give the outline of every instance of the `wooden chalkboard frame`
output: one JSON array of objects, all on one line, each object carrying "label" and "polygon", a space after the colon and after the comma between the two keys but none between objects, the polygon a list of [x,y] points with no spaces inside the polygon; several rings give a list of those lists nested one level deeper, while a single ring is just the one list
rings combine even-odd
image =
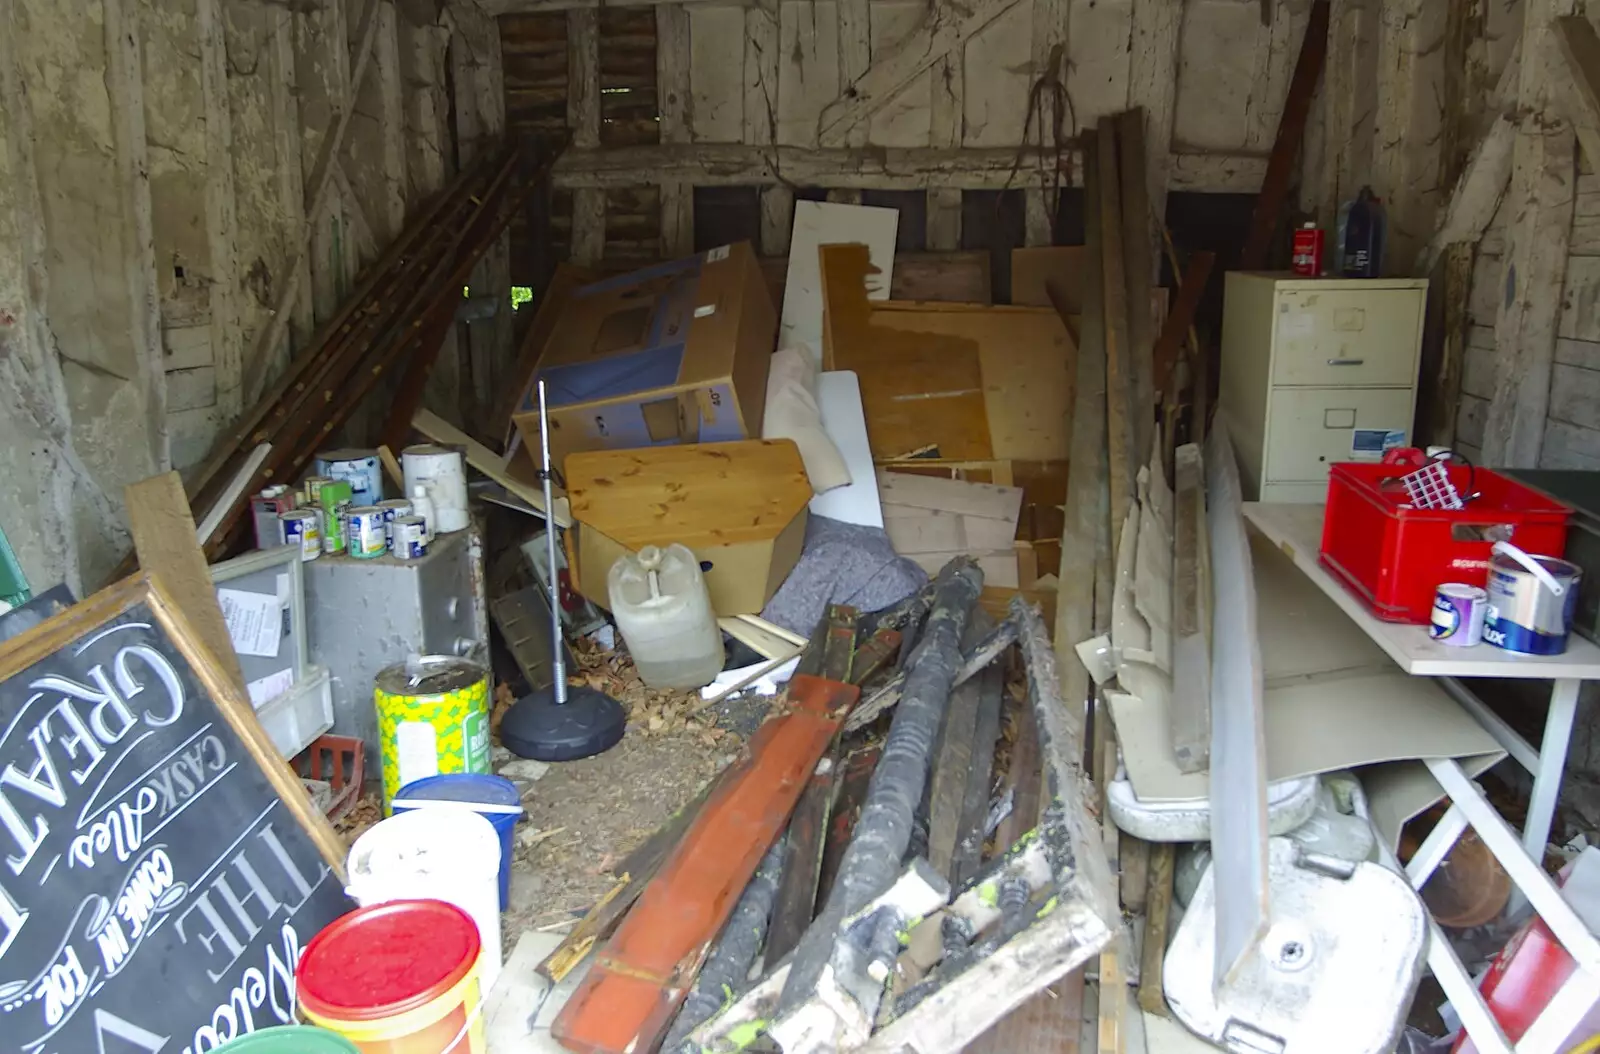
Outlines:
[{"label": "wooden chalkboard frame", "polygon": [[247,699],[243,698],[220,662],[200,640],[186,616],[156,576],[143,571],[106,588],[15,639],[0,646],[0,682],[6,681],[140,604],[147,604],[166,634],[184,658],[218,710],[297,823],[303,828],[342,886],[346,881],[344,844],[325,817],[313,805],[300,780],[278,752]]}]

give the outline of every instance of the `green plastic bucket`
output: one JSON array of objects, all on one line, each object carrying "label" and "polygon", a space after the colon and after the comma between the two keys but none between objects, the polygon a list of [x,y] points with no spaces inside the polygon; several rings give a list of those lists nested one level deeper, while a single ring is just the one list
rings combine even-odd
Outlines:
[{"label": "green plastic bucket", "polygon": [[360,1054],[359,1048],[341,1035],[318,1027],[306,1026],[282,1026],[259,1030],[237,1038],[215,1049],[211,1054]]}]

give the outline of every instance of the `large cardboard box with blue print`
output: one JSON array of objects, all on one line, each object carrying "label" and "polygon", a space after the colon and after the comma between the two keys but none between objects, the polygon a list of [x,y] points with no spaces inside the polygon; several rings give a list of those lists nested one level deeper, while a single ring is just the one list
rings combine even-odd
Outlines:
[{"label": "large cardboard box with blue print", "polygon": [[533,378],[513,418],[531,457],[539,457],[537,381],[546,381],[551,427],[551,448],[558,467],[570,453],[603,449],[630,449],[669,444],[721,442],[760,437],[769,364],[776,338],[777,316],[754,251],[748,243],[738,243],[580,287],[548,308],[557,311]]}]

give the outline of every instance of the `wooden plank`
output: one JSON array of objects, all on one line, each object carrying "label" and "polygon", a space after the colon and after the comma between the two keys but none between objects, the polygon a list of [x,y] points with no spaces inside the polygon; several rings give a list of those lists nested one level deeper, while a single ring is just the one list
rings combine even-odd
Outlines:
[{"label": "wooden plank", "polygon": [[837,739],[829,754],[818,763],[790,818],[785,838],[788,842],[784,867],[763,953],[764,969],[770,971],[793,950],[813,919],[817,903],[818,887],[832,806],[840,773],[840,748]]},{"label": "wooden plank", "polygon": [[1173,395],[1174,370],[1186,337],[1191,334],[1195,316],[1209,280],[1215,261],[1215,253],[1203,250],[1192,253],[1184,269],[1176,300],[1164,321],[1152,354],[1152,380],[1155,391],[1161,393],[1164,399]]},{"label": "wooden plank", "polygon": [[1019,2],[1015,0],[980,0],[968,12],[956,7],[933,7],[922,24],[858,76],[851,79],[847,88],[823,109],[818,125],[819,142],[824,146],[837,146],[848,142],[850,130],[883,108],[902,88],[944,56],[961,47],[975,34]]},{"label": "wooden plank", "polygon": [[1527,0],[1523,13],[1523,61],[1519,70],[1518,99],[1523,110],[1515,140],[1511,184],[1507,202],[1507,250],[1502,262],[1503,285],[1495,323],[1496,364],[1494,393],[1485,427],[1483,454],[1488,463],[1510,467],[1538,466],[1549,407],[1551,369],[1559,322],[1573,210],[1575,146],[1571,125],[1546,120],[1545,107],[1550,94],[1549,65],[1531,58],[1547,53],[1553,15],[1560,13],[1559,0]]},{"label": "wooden plank", "polygon": [[1126,832],[1119,832],[1120,891],[1123,909],[1130,914],[1138,915],[1145,911],[1148,897],[1150,853],[1151,844]]},{"label": "wooden plank", "polygon": [[1205,544],[1205,475],[1199,447],[1193,443],[1178,447],[1175,457],[1175,515],[1173,614],[1173,672],[1169,716],[1174,757],[1180,772],[1200,772],[1209,766],[1211,737],[1210,648],[1204,614],[1202,549]]},{"label": "wooden plank", "polygon": [[1163,992],[1162,975],[1170,924],[1176,847],[1170,843],[1157,843],[1151,847],[1149,874],[1149,890],[1146,905],[1144,938],[1141,951],[1139,999],[1141,1010],[1166,1017],[1170,1015]]},{"label": "wooden plank", "polygon": [[1084,988],[1083,971],[1077,970],[1048,986],[1014,1009],[965,1048],[968,1054],[1078,1054],[1081,1049],[1079,1041],[1084,1008]]},{"label": "wooden plank", "polygon": [[1554,93],[1556,99],[1562,102],[1584,152],[1592,167],[1600,167],[1600,38],[1591,22],[1584,15],[1566,15],[1554,19],[1553,30],[1566,66],[1567,83]]},{"label": "wooden plank", "polygon": [[[968,777],[978,754],[976,733],[980,703],[980,676],[967,681],[952,692],[946,710],[938,744],[932,760],[928,798],[928,841],[927,858],[937,872],[951,880],[953,890],[960,888],[953,875],[958,842],[961,837]],[[970,626],[967,633],[968,646],[980,636]]]},{"label": "wooden plank", "polygon": [[223,421],[237,417],[243,406],[243,329],[240,317],[240,281],[235,249],[239,239],[233,151],[232,110],[228,94],[228,75],[221,0],[196,0],[195,9],[206,142],[205,227],[210,265],[210,302],[212,339],[216,369],[217,409]]},{"label": "wooden plank", "polygon": [[1324,65],[1328,46],[1329,0],[1314,0],[1267,168],[1252,218],[1250,231],[1241,255],[1240,270],[1258,270],[1266,265],[1268,252],[1289,192],[1295,161],[1299,154],[1311,106]]},{"label": "wooden plank", "polygon": [[1145,111],[1132,108],[1118,117],[1122,214],[1121,242],[1124,255],[1131,387],[1133,452],[1137,464],[1145,464],[1149,461],[1153,430],[1155,401],[1152,375],[1152,355],[1156,326],[1150,308],[1152,283],[1158,261],[1153,251],[1155,229],[1151,221],[1149,191],[1146,175]]},{"label": "wooden plank", "polygon": [[[820,148],[783,143],[775,146],[740,144],[698,143],[567,149],[553,166],[552,179],[556,187],[623,189],[667,180],[703,186],[821,187],[832,189],[924,190],[939,188],[1002,190],[1044,186],[1040,166],[1070,165],[1059,181],[1061,186],[1078,185],[1082,175],[1081,159],[1032,146],[969,146],[958,149],[909,147]],[[1211,193],[1254,193],[1259,190],[1267,164],[1258,156],[1223,153],[1181,153],[1172,155],[1169,190]]]},{"label": "wooden plank", "polygon": [[[1101,952],[1099,958],[1099,985],[1097,1047],[1099,1054],[1122,1054],[1127,1043],[1125,941],[1119,934]],[[1106,801],[1106,791],[1116,768],[1116,743],[1110,727],[1109,708],[1098,694],[1094,706],[1094,781],[1098,791],[1101,831],[1111,872],[1120,881],[1120,832],[1113,822]]]},{"label": "wooden plank", "polygon": [[[600,143],[601,111],[600,104],[598,11],[591,9],[574,9],[567,12],[567,52],[568,74],[567,118],[573,148],[597,148]],[[596,265],[604,256],[606,213],[605,194],[591,188],[574,191],[569,252],[571,260],[580,265]]]},{"label": "wooden plank", "polygon": [[997,662],[987,667],[978,677],[968,683],[976,687],[977,702],[962,804],[957,826],[958,835],[948,873],[954,890],[963,889],[977,877],[982,865],[986,823],[990,806],[991,778],[996,744],[999,736],[1005,677],[1004,664]]},{"label": "wooden plank", "polygon": [[[683,5],[664,5],[656,8],[657,56],[656,87],[660,114],[659,137],[662,143],[686,143],[692,140],[690,124],[691,86],[690,66],[691,61],[690,14]],[[676,259],[693,253],[694,214],[692,185],[677,182],[660,184],[661,253],[664,259]]]},{"label": "wooden plank", "polygon": [[[419,409],[412,418],[412,427],[436,443],[462,449],[467,464],[541,513],[546,514],[542,488],[531,487],[512,476],[505,469],[506,459],[494,453],[477,441],[426,409]],[[571,527],[571,517],[563,511],[560,499],[551,518],[559,528]]]},{"label": "wooden plank", "polygon": [[[1089,697],[1089,676],[1075,650],[1075,645],[1093,635],[1094,550],[1097,518],[1101,516],[1098,503],[1105,470],[1105,367],[1100,268],[1087,268],[1075,385],[1070,461],[1078,470],[1069,471],[1065,508],[1054,642],[1061,677],[1063,703],[1076,711]],[[1086,233],[1091,259],[1099,258],[1100,214],[1097,185],[1090,185],[1085,192]],[[1065,296],[1052,286],[1049,292],[1063,321],[1070,316]]]},{"label": "wooden plank", "polygon": [[124,491],[129,526],[140,567],[155,576],[193,627],[196,635],[242,699],[248,699],[242,671],[221,612],[180,477],[174,471],[130,484]]},{"label": "wooden plank", "polygon": [[1457,416],[1460,408],[1466,353],[1467,331],[1469,327],[1467,307],[1476,255],[1473,245],[1457,243],[1446,248],[1443,260],[1443,279],[1438,283],[1442,334],[1440,360],[1432,379],[1424,434],[1429,443],[1451,447],[1455,444]]},{"label": "wooden plank", "polygon": [[1133,500],[1134,475],[1140,462],[1135,449],[1132,359],[1123,238],[1116,119],[1103,116],[1098,125],[1098,157],[1101,266],[1103,290],[1106,373],[1106,409],[1113,564],[1116,545]]}]

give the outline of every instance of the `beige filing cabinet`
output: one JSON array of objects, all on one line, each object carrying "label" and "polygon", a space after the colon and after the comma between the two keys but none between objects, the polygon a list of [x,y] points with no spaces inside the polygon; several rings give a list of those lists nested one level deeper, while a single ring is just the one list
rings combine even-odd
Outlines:
[{"label": "beige filing cabinet", "polygon": [[1423,279],[1314,279],[1275,273],[1229,272],[1226,279],[1218,412],[1227,424],[1240,461],[1242,484],[1249,500],[1316,503],[1325,500],[1329,465],[1342,461],[1379,461],[1386,448],[1410,445],[1427,285]]}]

